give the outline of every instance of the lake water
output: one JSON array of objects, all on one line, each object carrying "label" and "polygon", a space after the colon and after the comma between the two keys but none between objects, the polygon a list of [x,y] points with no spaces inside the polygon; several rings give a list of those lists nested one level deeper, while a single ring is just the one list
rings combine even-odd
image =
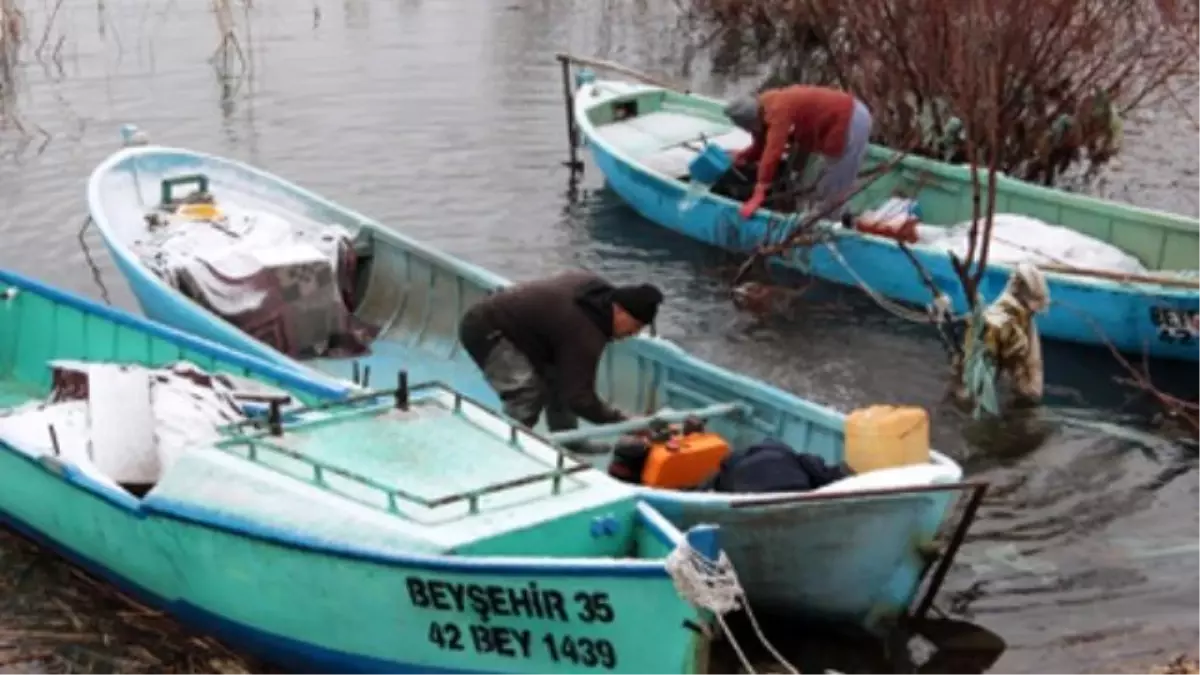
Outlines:
[{"label": "lake water", "polygon": [[[568,187],[563,101],[555,50],[603,56],[637,67],[678,72],[681,37],[673,35],[672,4],[617,0],[351,0],[341,1],[256,0],[239,42],[252,66],[237,86],[224,85],[208,61],[220,41],[209,1],[64,0],[47,30],[54,3],[27,6],[25,61],[3,93],[7,114],[0,115],[0,265],[136,311],[133,299],[94,235],[83,237],[99,268],[94,275],[79,239],[87,174],[117,143],[120,124],[137,122],[158,142],[230,156],[278,173],[435,246],[519,280],[582,265],[621,281],[653,279],[669,296],[659,331],[704,358],[749,373],[843,411],[880,401],[924,405],[932,411],[936,446],[963,462],[970,475],[993,485],[938,604],[1002,637],[1007,647],[991,667],[999,671],[1081,672],[1148,666],[1198,643],[1197,451],[1154,417],[1154,407],[1112,381],[1122,372],[1105,352],[1047,344],[1048,407],[1087,424],[980,428],[941,404],[946,360],[933,332],[898,321],[855,291],[817,286],[807,293],[790,316],[756,322],[730,307],[717,253],[645,223],[607,191],[593,166],[573,200]],[[1194,129],[1179,111],[1168,108],[1128,125],[1126,155],[1094,190],[1115,198],[1196,216],[1197,172]],[[1195,400],[1197,373],[1193,365],[1169,364],[1154,372],[1171,388]],[[61,599],[38,606],[41,590],[26,587],[22,608],[61,617]],[[718,95],[740,92],[739,86],[706,76],[695,80],[696,89]],[[0,660],[13,637],[0,617]]]}]

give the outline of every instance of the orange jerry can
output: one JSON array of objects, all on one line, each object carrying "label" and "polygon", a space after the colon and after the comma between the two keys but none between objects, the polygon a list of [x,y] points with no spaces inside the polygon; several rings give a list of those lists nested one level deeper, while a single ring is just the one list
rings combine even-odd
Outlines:
[{"label": "orange jerry can", "polygon": [[717,472],[722,461],[731,450],[727,441],[718,434],[702,431],[674,435],[651,446],[642,475],[642,485],[670,489],[688,488],[696,486]]}]

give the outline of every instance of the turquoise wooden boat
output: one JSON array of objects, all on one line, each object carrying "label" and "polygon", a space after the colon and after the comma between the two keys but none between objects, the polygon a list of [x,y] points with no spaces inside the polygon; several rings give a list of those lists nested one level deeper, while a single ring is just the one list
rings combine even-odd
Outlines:
[{"label": "turquoise wooden boat", "polygon": [[[1046,271],[1054,306],[1037,320],[1045,338],[1094,345],[1108,341],[1125,353],[1197,361],[1200,294],[1197,284],[1200,223],[1195,219],[1064,192],[998,175],[996,213],[1020,214],[1060,225],[1107,242],[1132,255],[1163,280],[1125,281]],[[749,145],[749,136],[724,116],[722,101],[624,81],[598,80],[584,74],[573,98],[574,124],[611,189],[645,219],[707,244],[746,253],[771,236],[777,241],[786,233],[776,225],[782,216],[763,209],[743,223],[738,216],[739,202],[688,185],[689,164],[706,140],[731,150]],[[887,298],[919,306],[928,305],[932,294],[895,241],[838,227],[833,245],[799,251],[781,261],[784,265],[838,284],[869,288]],[[971,220],[973,214],[970,169],[913,156],[903,160],[851,202],[855,212],[878,206],[896,193],[916,198],[925,225],[946,226]],[[937,286],[952,298],[956,312],[966,312],[968,303],[944,249],[917,243],[910,248]],[[988,302],[1000,294],[1012,270],[1008,264],[989,263],[979,291]],[[896,154],[883,147],[871,147],[868,163],[885,163]]]},{"label": "turquoise wooden boat", "polygon": [[[0,270],[0,520],[142,600],[294,672],[605,672],[654,673],[705,672],[707,641],[697,628],[706,617],[680,597],[663,561],[685,537],[695,551],[716,555],[715,528],[699,526],[684,534],[624,486],[452,391],[433,385],[364,394],[344,385],[328,385],[134,316],[92,303],[12,273]],[[196,424],[197,412],[171,405],[170,392],[195,402],[201,389],[171,390],[159,379],[147,385],[146,369],[187,360],[212,375],[232,376],[239,397],[284,392],[297,402],[273,415],[249,417],[262,404],[228,404],[229,425]],[[88,372],[89,399],[48,403],[53,365]],[[168,454],[166,424],[177,434]],[[136,431],[160,434],[140,443]],[[116,376],[116,363],[136,368]]]},{"label": "turquoise wooden boat", "polygon": [[[457,342],[458,320],[469,305],[510,282],[486,270],[451,257],[276,176],[238,162],[193,151],[156,146],[124,148],[100,163],[88,182],[89,212],[145,313],[159,321],[312,377],[354,381],[359,373],[389,374],[406,367],[415,381],[441,381],[499,411],[501,402]],[[734,495],[639,488],[644,499],[682,529],[708,522],[721,527],[721,544],[732,560],[754,608],[855,624],[880,632],[927,602],[917,596],[926,577],[931,598],[953,554],[938,557],[935,536],[953,517],[952,504],[978,486],[961,483],[962,469],[947,456],[933,451],[931,463],[868,474],[807,494]],[[368,324],[381,327],[367,355],[351,358],[315,358],[299,363],[221,319],[149,270],[132,245],[145,231],[144,211],[153,207],[163,181],[190,175],[203,175],[218,203],[264,209],[291,222],[336,223],[357,234],[366,283],[354,313]],[[737,447],[771,436],[833,462],[843,456],[843,414],[695,358],[667,339],[640,336],[609,347],[598,371],[598,391],[615,405],[638,411],[706,411],[720,413],[708,425]],[[585,434],[612,436],[617,428],[584,428]],[[959,522],[959,539],[974,510]]]}]

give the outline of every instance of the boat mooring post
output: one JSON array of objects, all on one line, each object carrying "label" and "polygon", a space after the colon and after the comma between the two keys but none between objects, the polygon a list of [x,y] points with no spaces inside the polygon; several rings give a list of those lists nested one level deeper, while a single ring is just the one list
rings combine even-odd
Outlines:
[{"label": "boat mooring post", "polygon": [[584,165],[578,158],[578,133],[573,114],[573,99],[571,69],[571,55],[559,53],[555,56],[559,60],[561,67],[562,79],[569,148],[569,160],[563,163],[572,171],[572,177],[583,172]]},{"label": "boat mooring post", "polygon": [[51,423],[48,427],[52,449],[55,457],[61,456],[61,449],[57,433],[53,425]]},{"label": "boat mooring post", "polygon": [[277,437],[283,436],[281,405],[279,399],[274,399],[269,402],[268,419],[268,426],[270,435]]},{"label": "boat mooring post", "polygon": [[405,411],[409,410],[409,388],[408,373],[404,370],[400,370],[397,375],[397,387],[395,393],[395,407],[400,410]]}]

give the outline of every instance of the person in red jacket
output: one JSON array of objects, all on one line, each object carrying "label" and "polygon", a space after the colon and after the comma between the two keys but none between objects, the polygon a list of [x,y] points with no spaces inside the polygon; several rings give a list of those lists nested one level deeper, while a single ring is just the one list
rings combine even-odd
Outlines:
[{"label": "person in red jacket", "polygon": [[[845,198],[853,186],[865,155],[872,126],[872,117],[864,103],[844,91],[818,86],[794,85],[765,91],[756,96],[749,96],[733,101],[724,108],[726,116],[752,135],[753,143],[734,157],[735,167],[759,161],[755,190],[751,198],[745,202],[740,212],[742,219],[749,218],[762,204],[786,151],[789,137],[797,160],[796,167],[802,170],[810,154],[823,155],[827,162],[817,188],[817,195],[824,207]],[[846,212],[843,204],[829,215],[832,219],[842,218]]]}]

